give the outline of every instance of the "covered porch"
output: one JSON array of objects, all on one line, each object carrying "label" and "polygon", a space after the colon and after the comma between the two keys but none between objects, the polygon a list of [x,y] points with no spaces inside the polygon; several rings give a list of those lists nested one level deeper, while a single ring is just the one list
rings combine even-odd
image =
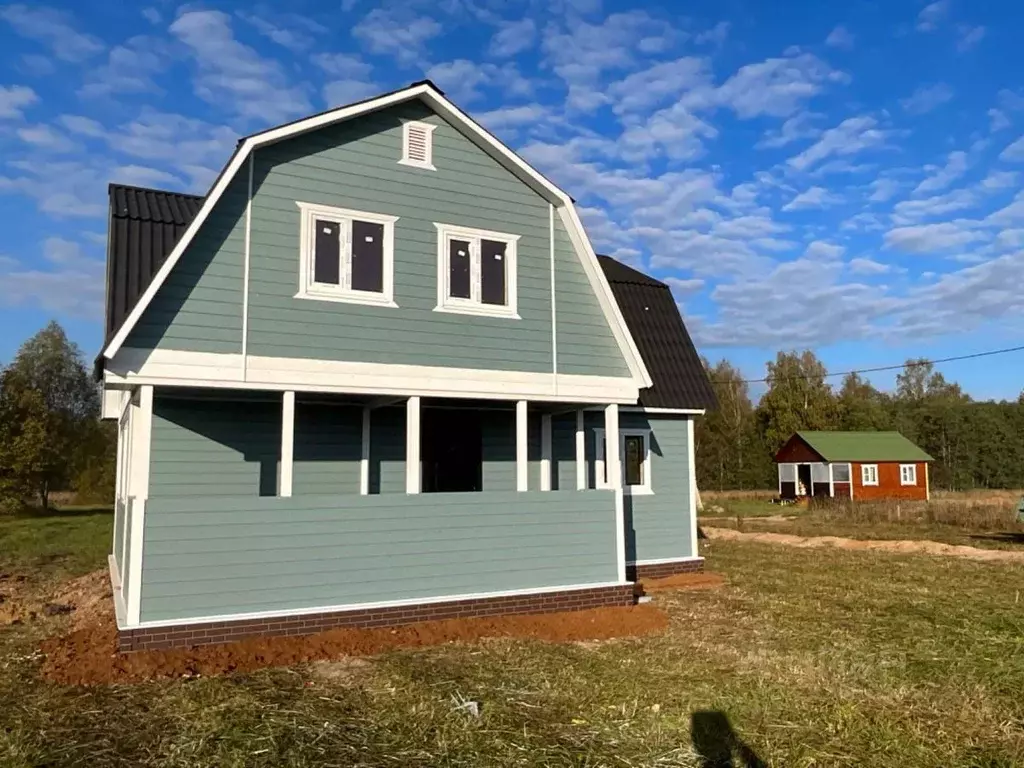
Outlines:
[{"label": "covered porch", "polygon": [[779,496],[783,499],[797,499],[818,497],[831,498],[851,498],[851,464],[847,462],[781,462],[777,464],[778,470]]}]

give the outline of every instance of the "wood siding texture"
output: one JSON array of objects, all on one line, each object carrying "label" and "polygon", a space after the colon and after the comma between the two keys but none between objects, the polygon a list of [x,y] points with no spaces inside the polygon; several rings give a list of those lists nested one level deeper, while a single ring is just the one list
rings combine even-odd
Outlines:
[{"label": "wood siding texture", "polygon": [[233,180],[217,205],[126,339],[125,347],[148,349],[171,349],[215,353],[240,353],[242,345],[245,213],[248,191],[248,172],[242,172]]},{"label": "wood siding texture", "polygon": [[775,463],[823,463],[824,459],[797,435],[793,435],[779,450],[775,457]]},{"label": "wood siding texture", "polygon": [[174,620],[261,611],[285,611],[393,600],[421,599],[500,591],[615,582],[617,578],[616,523],[613,494],[609,491],[548,493],[441,494],[275,498],[153,498],[147,506],[141,603],[141,621]]},{"label": "wood siding texture", "polygon": [[[852,463],[852,470],[853,496],[854,500],[872,500],[891,499],[924,500],[928,497],[925,479],[926,466],[925,462],[917,462],[917,485],[909,486],[900,485],[900,464],[911,462],[877,462],[879,486],[865,486],[862,482],[861,463]],[[869,464],[875,462],[864,462]]]},{"label": "wood siding texture", "polygon": [[[298,401],[296,405],[293,457],[293,495],[359,494],[360,490],[360,469],[362,453],[362,407]],[[402,434],[402,447],[404,456],[404,433]]]}]

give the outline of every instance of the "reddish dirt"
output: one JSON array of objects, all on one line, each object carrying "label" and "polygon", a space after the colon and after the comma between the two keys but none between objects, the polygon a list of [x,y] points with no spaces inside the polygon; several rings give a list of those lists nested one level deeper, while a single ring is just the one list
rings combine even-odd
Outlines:
[{"label": "reddish dirt", "polygon": [[303,637],[254,638],[229,644],[123,654],[116,652],[116,629],[109,618],[97,625],[80,629],[64,637],[47,640],[41,648],[46,657],[41,671],[46,678],[63,684],[86,685],[138,682],[150,679],[216,675],[351,656],[367,656],[398,648],[410,648],[499,637],[529,638],[552,642],[599,640],[656,633],[667,627],[667,614],[651,605],[643,605],[546,614],[458,619],[424,622],[396,628],[338,629]]},{"label": "reddish dirt", "polygon": [[643,579],[640,583],[645,594],[661,591],[687,589],[708,589],[723,586],[725,582],[724,578],[719,574],[710,572],[699,572],[697,573],[682,573],[656,579]]}]

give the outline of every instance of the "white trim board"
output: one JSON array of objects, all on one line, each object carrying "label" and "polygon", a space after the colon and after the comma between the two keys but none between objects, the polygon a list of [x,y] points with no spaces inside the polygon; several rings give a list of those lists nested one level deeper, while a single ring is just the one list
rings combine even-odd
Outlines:
[{"label": "white trim board", "polygon": [[704,561],[706,559],[701,556],[692,556],[692,557],[649,559],[630,561],[627,562],[628,565],[640,566],[649,565],[656,565]]},{"label": "white trim board", "polygon": [[618,581],[580,584],[477,593],[447,595],[435,597],[414,598],[388,601],[306,607],[297,609],[228,614],[161,621],[140,622],[130,626],[119,626],[120,629],[139,629],[168,627],[229,621],[241,621],[268,618],[299,616],[312,614],[367,610],[371,609],[412,606],[513,596],[556,593],[587,589],[605,588],[631,585],[632,581]]},{"label": "white trim board", "polygon": [[103,357],[110,360],[123,345],[131,332],[244,163],[257,148],[405,102],[420,99],[488,154],[550,203],[558,206],[561,218],[638,388],[653,386],[648,371],[630,334],[571,198],[468,116],[429,83],[420,83],[405,89],[362,102],[332,110],[253,135],[243,140],[204,199],[199,211],[103,352]]},{"label": "white trim board", "polygon": [[106,384],[125,386],[142,384],[220,388],[408,396],[445,397],[590,403],[597,402],[630,404],[636,402],[639,392],[635,380],[628,378],[474,369],[255,356],[231,354],[123,348],[108,365],[104,375]]}]

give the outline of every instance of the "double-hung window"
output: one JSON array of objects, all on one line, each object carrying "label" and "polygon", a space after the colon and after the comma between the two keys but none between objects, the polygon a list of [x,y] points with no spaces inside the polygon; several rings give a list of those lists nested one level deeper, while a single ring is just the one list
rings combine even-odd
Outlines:
[{"label": "double-hung window", "polygon": [[393,299],[394,225],[399,217],[298,202],[301,217],[300,236],[300,283],[297,298],[301,298],[389,306],[396,306]]},{"label": "double-hung window", "polygon": [[879,486],[878,473],[878,466],[875,464],[861,464],[862,485],[867,486]]},{"label": "double-hung window", "polygon": [[438,234],[438,283],[436,311],[499,317],[517,318],[517,243],[520,236],[435,223]]},{"label": "double-hung window", "polygon": [[[620,456],[623,490],[627,493],[637,495],[653,493],[651,478],[651,431],[646,429],[632,430],[620,430]],[[597,454],[595,464],[595,483],[598,488],[611,488],[608,479],[606,465],[607,448],[605,430],[595,430]]]},{"label": "double-hung window", "polygon": [[917,486],[917,468],[916,464],[900,464],[900,471],[901,485],[906,486]]}]

